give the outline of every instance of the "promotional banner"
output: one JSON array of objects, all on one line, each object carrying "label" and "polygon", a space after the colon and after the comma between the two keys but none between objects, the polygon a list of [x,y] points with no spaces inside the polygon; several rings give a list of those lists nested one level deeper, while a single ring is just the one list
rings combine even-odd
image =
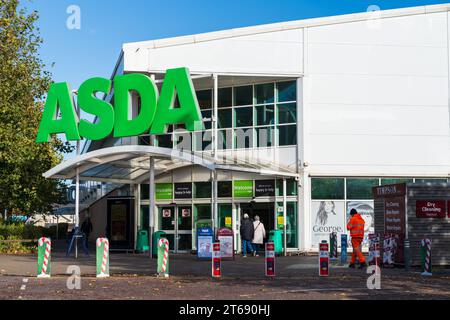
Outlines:
[{"label": "promotional banner", "polygon": [[342,233],[346,232],[345,223],[345,205],[343,201],[312,201],[311,212],[312,210],[312,246],[317,248],[319,244],[324,240],[328,241],[331,233],[336,231],[338,238]]}]

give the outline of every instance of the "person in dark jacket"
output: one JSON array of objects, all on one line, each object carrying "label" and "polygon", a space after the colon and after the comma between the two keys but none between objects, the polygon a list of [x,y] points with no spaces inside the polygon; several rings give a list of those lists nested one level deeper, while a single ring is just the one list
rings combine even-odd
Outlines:
[{"label": "person in dark jacket", "polygon": [[240,230],[240,234],[242,243],[242,251],[243,257],[247,257],[247,247],[252,255],[253,253],[252,242],[254,235],[254,225],[252,221],[250,219],[248,214],[244,214],[244,218],[241,222]]},{"label": "person in dark jacket", "polygon": [[86,248],[88,248],[88,246],[89,236],[93,229],[93,226],[89,216],[83,221],[83,222],[80,229],[85,235],[85,240]]}]

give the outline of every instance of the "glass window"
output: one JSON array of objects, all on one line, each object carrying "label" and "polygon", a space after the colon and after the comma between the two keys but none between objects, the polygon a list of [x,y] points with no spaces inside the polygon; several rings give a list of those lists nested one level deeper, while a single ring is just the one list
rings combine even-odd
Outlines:
[{"label": "glass window", "polygon": [[219,181],[218,184],[218,197],[221,198],[231,198],[232,196],[232,181]]},{"label": "glass window", "polygon": [[271,147],[275,145],[275,128],[273,127],[259,127],[261,128],[256,128],[257,139],[257,143],[258,147],[264,148],[265,147]]},{"label": "glass window", "polygon": [[203,91],[198,91],[196,92],[199,105],[201,109],[211,109],[212,107],[212,90],[201,90]]},{"label": "glass window", "polygon": [[219,223],[219,227],[222,228],[232,228],[232,204],[220,204],[218,205]]},{"label": "glass window", "polygon": [[232,105],[232,89],[231,87],[229,88],[220,88],[218,94],[219,95],[218,100],[218,106],[219,108],[226,107],[231,107]]},{"label": "glass window", "polygon": [[[287,179],[286,183],[287,189],[286,195],[289,196],[296,196],[298,193],[298,185],[296,180],[294,179]],[[283,181],[282,179],[278,179],[276,182],[276,195],[279,196],[283,196]]]},{"label": "glass window", "polygon": [[235,113],[235,127],[248,127],[253,125],[253,107],[245,107],[241,108],[236,108],[234,109]]},{"label": "glass window", "polygon": [[297,130],[296,125],[289,125],[285,126],[278,126],[279,138],[279,146],[296,145],[297,143]]},{"label": "glass window", "polygon": [[211,198],[211,182],[196,182],[194,183],[195,191],[195,198]]},{"label": "glass window", "polygon": [[219,150],[232,149],[233,147],[232,143],[233,141],[233,132],[230,128],[230,130],[222,130],[218,131],[218,148]]},{"label": "glass window", "polygon": [[277,83],[278,95],[278,102],[283,102],[296,101],[297,99],[297,88],[296,81],[291,81],[287,82],[281,82]]},{"label": "glass window", "polygon": [[235,148],[238,149],[249,148],[253,148],[253,138],[254,134],[253,129],[249,128],[251,129],[239,129],[235,130]]},{"label": "glass window", "polygon": [[311,178],[311,187],[312,199],[335,200],[340,199],[344,199],[344,178]]},{"label": "glass window", "polygon": [[373,199],[372,191],[372,187],[379,185],[379,179],[375,178],[371,179],[347,179],[347,199],[351,199],[355,200],[357,199],[361,200],[368,199]]},{"label": "glass window", "polygon": [[192,135],[194,135],[194,150],[197,151],[203,151],[212,150],[212,131],[206,131],[204,132],[196,132]]},{"label": "glass window", "polygon": [[297,119],[297,107],[296,103],[291,103],[289,104],[279,104],[277,105],[278,113],[278,122],[279,124],[292,123],[296,123]]},{"label": "glass window", "polygon": [[234,87],[234,106],[239,106],[252,105],[253,103],[253,86],[248,86]]},{"label": "glass window", "polygon": [[149,198],[149,185],[147,184],[141,184],[140,199],[143,200],[148,200]]},{"label": "glass window", "polygon": [[175,140],[175,144],[174,149],[181,150],[189,151],[192,150],[192,137],[190,132],[183,132],[181,133],[175,133],[174,136]]},{"label": "glass window", "polygon": [[156,140],[157,146],[162,148],[166,148],[173,149],[172,136],[171,134],[168,134],[164,135],[160,135],[156,136]]},{"label": "glass window", "polygon": [[218,110],[218,128],[231,128],[232,126],[232,110],[231,108],[229,109],[224,109]]},{"label": "glass window", "polygon": [[298,246],[298,236],[297,232],[298,228],[297,229],[298,220],[297,222],[298,217],[297,210],[297,203],[295,202],[287,202],[286,225],[286,239],[287,247],[290,248],[297,248]]},{"label": "glass window", "polygon": [[275,120],[274,111],[274,105],[264,105],[260,106],[256,106],[256,118],[257,124],[258,126],[263,125],[269,125],[274,124]]},{"label": "glass window", "polygon": [[206,130],[210,130],[212,128],[212,124],[211,120],[212,116],[212,111],[210,110],[203,110],[201,111],[202,115],[204,127]]},{"label": "glass window", "polygon": [[196,221],[206,219],[211,219],[212,213],[211,209],[211,205],[207,204],[198,204],[200,205],[195,205],[195,209],[194,213],[195,213],[194,221]]},{"label": "glass window", "polygon": [[265,84],[257,85],[255,86],[256,102],[258,104],[269,104],[274,103],[274,83],[267,83],[269,84]]},{"label": "glass window", "polygon": [[381,185],[399,184],[404,183],[412,183],[413,181],[413,179],[403,178],[388,178],[386,179],[381,179]]},{"label": "glass window", "polygon": [[446,183],[447,181],[447,179],[445,178],[440,178],[432,179],[434,178],[422,179],[417,179],[416,177],[415,183]]}]

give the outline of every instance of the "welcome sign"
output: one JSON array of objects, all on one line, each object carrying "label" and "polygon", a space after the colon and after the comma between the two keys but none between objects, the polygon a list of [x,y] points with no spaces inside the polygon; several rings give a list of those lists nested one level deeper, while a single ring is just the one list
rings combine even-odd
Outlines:
[{"label": "welcome sign", "polygon": [[[79,120],[75,110],[72,95],[66,82],[52,84],[48,93],[36,141],[38,143],[49,142],[52,134],[65,134],[67,140],[76,141],[82,138],[90,140],[101,140],[112,134],[114,138],[136,136],[148,133],[153,134],[166,134],[169,125],[178,124],[184,124],[188,131],[203,130],[202,117],[190,74],[187,68],[168,69],[159,95],[157,85],[151,78],[143,74],[128,74],[116,76],[114,82],[105,78],[92,78],[84,82],[78,90],[78,104],[81,110],[97,117],[98,121],[93,123],[84,119]],[[137,115],[133,118],[130,113],[130,92],[135,92],[140,96],[141,104]],[[111,91],[114,84],[114,106],[107,102],[96,97],[96,93],[103,93],[107,96]],[[174,104],[177,95],[181,107],[175,109]]]}]

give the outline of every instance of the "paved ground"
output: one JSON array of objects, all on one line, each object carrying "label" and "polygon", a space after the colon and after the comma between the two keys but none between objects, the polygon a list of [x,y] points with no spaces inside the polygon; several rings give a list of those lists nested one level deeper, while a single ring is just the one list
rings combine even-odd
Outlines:
[{"label": "paved ground", "polygon": [[[383,269],[381,277],[381,290],[367,290],[367,280],[370,275],[360,270],[353,270],[337,265],[331,266],[331,273],[329,278],[318,278],[317,257],[281,257],[277,259],[277,279],[267,280],[264,275],[264,257],[251,257],[247,258],[237,257],[235,261],[223,261],[223,279],[213,281],[210,276],[210,261],[197,261],[196,256],[184,255],[172,255],[170,262],[170,279],[159,279],[155,276],[156,270],[156,260],[150,260],[148,256],[127,254],[111,254],[110,269],[112,277],[108,279],[95,279],[95,257],[66,258],[62,252],[55,252],[52,258],[52,279],[36,279],[36,257],[32,255],[16,256],[0,255],[0,299],[137,299],[150,300],[154,299],[195,300],[239,300],[346,299],[450,299],[450,270],[442,269],[436,270],[432,277],[422,277],[418,269],[408,273],[401,269]],[[81,290],[69,290],[67,284],[69,277],[65,272],[70,265],[78,265],[81,270]]]}]

